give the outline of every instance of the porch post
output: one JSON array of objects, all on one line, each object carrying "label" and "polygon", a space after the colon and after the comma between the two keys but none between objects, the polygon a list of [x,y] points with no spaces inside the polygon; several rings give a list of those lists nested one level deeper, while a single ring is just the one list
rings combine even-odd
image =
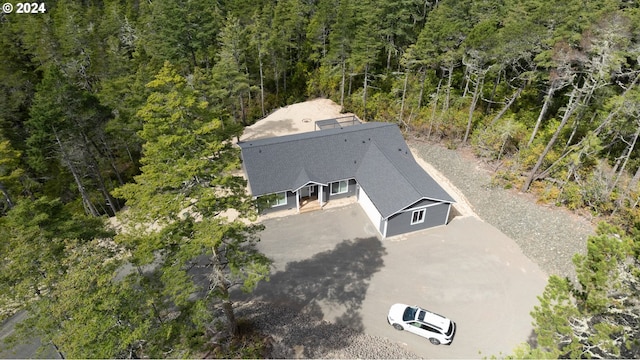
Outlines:
[{"label": "porch post", "polygon": [[300,212],[300,208],[299,193],[300,189],[296,190],[295,194],[296,198],[296,204],[298,214]]},{"label": "porch post", "polygon": [[318,193],[319,203],[321,207],[322,207],[324,203],[323,192],[324,185],[318,185],[319,189],[319,195]]}]

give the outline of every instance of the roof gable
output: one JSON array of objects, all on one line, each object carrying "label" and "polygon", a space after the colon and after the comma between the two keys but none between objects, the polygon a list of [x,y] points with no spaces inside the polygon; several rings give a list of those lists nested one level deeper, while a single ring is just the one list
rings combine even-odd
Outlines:
[{"label": "roof gable", "polygon": [[358,182],[367,194],[382,216],[385,218],[399,210],[399,204],[406,204],[402,208],[406,207],[422,196],[412,187],[410,183],[397,169],[393,164],[374,142],[363,157],[362,162],[356,173],[356,178]]}]

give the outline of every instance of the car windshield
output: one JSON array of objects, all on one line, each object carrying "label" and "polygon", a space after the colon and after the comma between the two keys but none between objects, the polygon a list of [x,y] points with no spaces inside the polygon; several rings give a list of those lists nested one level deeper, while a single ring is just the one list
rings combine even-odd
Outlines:
[{"label": "car windshield", "polygon": [[417,309],[418,308],[408,307],[407,307],[404,312],[403,317],[403,321],[407,321],[414,320]]}]

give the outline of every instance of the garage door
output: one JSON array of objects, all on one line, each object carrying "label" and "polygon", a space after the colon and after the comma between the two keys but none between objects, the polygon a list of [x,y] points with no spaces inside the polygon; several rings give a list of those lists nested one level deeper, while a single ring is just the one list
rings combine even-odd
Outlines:
[{"label": "garage door", "polygon": [[371,221],[378,232],[382,233],[380,227],[382,217],[364,190],[364,189],[360,188],[359,191],[358,202],[365,212]]}]

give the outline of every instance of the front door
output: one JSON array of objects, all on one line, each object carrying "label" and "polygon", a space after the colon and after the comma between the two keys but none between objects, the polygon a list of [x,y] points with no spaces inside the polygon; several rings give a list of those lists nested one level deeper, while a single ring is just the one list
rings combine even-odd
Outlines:
[{"label": "front door", "polygon": [[315,185],[309,185],[311,186],[306,186],[300,189],[300,197],[303,198],[310,197],[314,196],[315,192]]}]

